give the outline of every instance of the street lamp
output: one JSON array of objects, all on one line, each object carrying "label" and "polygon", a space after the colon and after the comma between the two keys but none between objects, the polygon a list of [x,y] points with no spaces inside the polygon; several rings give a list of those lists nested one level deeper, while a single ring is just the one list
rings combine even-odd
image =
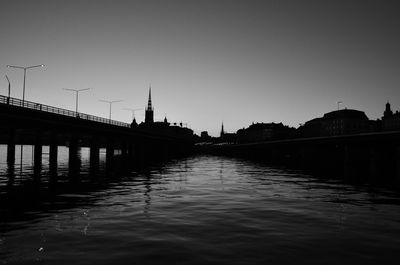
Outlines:
[{"label": "street lamp", "polygon": [[63,88],[63,89],[68,91],[72,91],[76,93],[76,105],[75,112],[78,113],[78,98],[79,92],[89,90],[92,88],[77,89]]},{"label": "street lamp", "polygon": [[122,108],[125,110],[131,111],[132,115],[132,121],[135,119],[134,112],[138,110],[143,110],[140,108],[135,109],[129,108]]},{"label": "street lamp", "polygon": [[98,101],[104,102],[109,104],[109,119],[111,122],[111,107],[113,103],[115,103],[123,101],[123,100],[108,101],[106,100],[100,100]]},{"label": "street lamp", "polygon": [[8,98],[10,98],[10,94],[11,86],[10,81],[7,75],[5,75],[8,82]]},{"label": "street lamp", "polygon": [[8,68],[12,68],[23,69],[24,71],[24,76],[23,89],[23,93],[22,102],[24,106],[25,95],[25,91],[26,75],[26,70],[39,67],[43,67],[46,65],[40,64],[42,65],[37,65],[25,67],[11,65],[7,65]]},{"label": "street lamp", "polygon": [[[24,71],[23,91],[22,103],[22,107],[24,107],[25,93],[26,75],[26,70],[39,67],[44,67],[43,63],[42,65],[37,65],[25,67],[11,65],[7,65],[8,69],[9,68],[23,69]],[[21,150],[20,167],[20,175],[22,175],[22,169],[23,151],[23,146],[21,143]],[[10,96],[10,82],[9,84],[9,94]],[[9,96],[8,98],[9,101]],[[7,78],[8,80],[8,77]]]}]

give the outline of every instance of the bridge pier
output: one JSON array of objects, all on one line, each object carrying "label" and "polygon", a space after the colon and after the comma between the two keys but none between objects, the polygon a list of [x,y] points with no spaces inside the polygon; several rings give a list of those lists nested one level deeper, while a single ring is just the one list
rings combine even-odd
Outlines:
[{"label": "bridge pier", "polygon": [[127,158],[129,165],[135,164],[136,163],[135,158],[135,145],[133,143],[129,143],[127,147]]},{"label": "bridge pier", "polygon": [[94,175],[98,172],[99,164],[99,158],[100,150],[99,145],[97,141],[97,139],[92,139],[91,143],[90,144],[90,172],[93,176]]},{"label": "bridge pier", "polygon": [[37,135],[35,140],[34,149],[34,175],[36,176],[40,175],[40,174],[42,167],[42,145],[41,136],[39,135]]},{"label": "bridge pier", "polygon": [[8,140],[7,145],[7,161],[8,165],[14,165],[15,161],[15,130],[13,129],[12,128],[9,132]]},{"label": "bridge pier", "polygon": [[73,136],[70,138],[69,145],[69,175],[73,177],[75,177],[79,174],[80,168],[80,164],[78,152],[79,148],[78,144],[78,140],[77,137]]},{"label": "bridge pier", "polygon": [[121,160],[123,168],[125,169],[129,167],[129,164],[130,160],[129,162],[128,149],[128,145],[126,141],[123,141],[121,147]]},{"label": "bridge pier", "polygon": [[52,176],[57,175],[58,159],[58,147],[56,139],[52,139],[49,146],[49,165],[50,173]]},{"label": "bridge pier", "polygon": [[112,170],[113,161],[114,153],[114,147],[113,142],[110,138],[108,141],[107,139],[106,150],[106,171],[109,172]]},{"label": "bridge pier", "polygon": [[144,145],[143,142],[138,142],[135,144],[134,151],[135,151],[134,156],[135,154],[134,160],[136,164],[137,165],[142,166],[146,161],[146,156],[147,150],[142,146]]},{"label": "bridge pier", "polygon": [[123,160],[126,160],[127,159],[128,151],[128,146],[126,142],[123,142],[121,146],[121,156]]}]

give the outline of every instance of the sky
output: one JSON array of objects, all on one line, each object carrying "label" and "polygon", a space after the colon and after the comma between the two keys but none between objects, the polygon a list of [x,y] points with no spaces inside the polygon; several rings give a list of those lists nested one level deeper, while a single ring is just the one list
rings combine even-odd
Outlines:
[{"label": "sky", "polygon": [[136,119],[142,122],[150,83],[156,120],[163,120],[165,114],[170,122],[182,122],[199,134],[205,130],[215,137],[219,134],[222,121],[227,132],[234,132],[255,122],[280,122],[293,127],[338,108],[337,102],[341,101],[340,107],[365,111],[370,120],[382,117],[386,101],[390,101],[393,110],[400,110],[400,5],[394,1],[360,1],[342,0],[288,1],[284,0],[202,1],[185,0],[181,1],[115,1],[2,0],[0,14],[0,94],[6,95],[8,85],[5,74],[11,79],[11,97],[22,98],[23,70],[6,68],[6,65],[29,66],[45,63],[45,67],[27,70],[25,100],[75,110],[75,94],[61,88],[93,88],[79,94],[79,111],[97,116],[108,117],[108,105],[98,100],[124,100],[112,105],[112,119],[131,122],[131,113],[123,108],[143,109],[135,112]]}]

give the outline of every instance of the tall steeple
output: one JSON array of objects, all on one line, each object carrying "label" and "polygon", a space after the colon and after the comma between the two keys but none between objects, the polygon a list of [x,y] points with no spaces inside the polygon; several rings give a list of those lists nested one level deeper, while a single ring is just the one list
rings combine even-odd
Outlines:
[{"label": "tall steeple", "polygon": [[223,137],[225,133],[224,128],[223,121],[222,123],[220,135],[220,137]]},{"label": "tall steeple", "polygon": [[148,103],[145,112],[145,123],[153,123],[154,121],[154,110],[152,106],[151,95],[151,84],[149,87],[149,92]]},{"label": "tall steeple", "polygon": [[149,87],[149,92],[148,103],[147,108],[148,110],[152,110],[152,106],[151,95],[151,84]]}]

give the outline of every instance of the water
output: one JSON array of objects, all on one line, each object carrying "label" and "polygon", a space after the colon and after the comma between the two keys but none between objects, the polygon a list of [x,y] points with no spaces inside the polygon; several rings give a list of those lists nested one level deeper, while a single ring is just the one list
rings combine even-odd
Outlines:
[{"label": "water", "polygon": [[44,165],[43,175],[39,183],[30,177],[32,169],[27,146],[27,160],[23,165],[23,176],[20,178],[17,164],[13,183],[9,180],[2,148],[0,166],[0,264],[244,264],[398,264],[400,245],[400,195],[395,191],[350,185],[337,180],[322,180],[298,171],[266,166],[238,159],[210,156],[197,156],[171,161],[127,174],[107,177],[100,172],[97,178],[87,177],[88,153],[85,149],[81,154],[83,172],[80,183],[71,183],[66,176],[66,150],[61,149],[59,156],[59,178],[57,184],[52,184]]}]

